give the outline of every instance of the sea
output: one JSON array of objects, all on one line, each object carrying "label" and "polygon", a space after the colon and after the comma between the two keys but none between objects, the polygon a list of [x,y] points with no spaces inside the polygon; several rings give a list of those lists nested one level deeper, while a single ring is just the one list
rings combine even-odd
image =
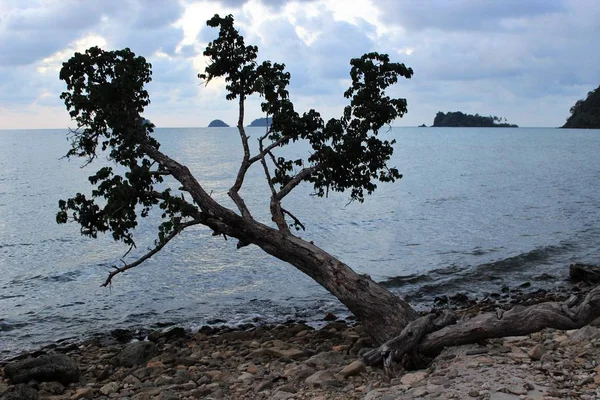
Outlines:
[{"label": "sea", "polygon": [[[398,168],[404,177],[395,183],[381,184],[364,203],[350,202],[347,193],[329,193],[326,198],[315,197],[311,185],[300,186],[283,204],[305,224],[307,230],[296,233],[344,261],[358,273],[366,273],[419,309],[429,308],[437,295],[460,293],[480,299],[501,288],[530,282],[536,287],[547,289],[565,284],[569,263],[600,263],[600,130],[571,130],[547,128],[394,128],[384,130],[381,137],[397,140],[390,165]],[[69,149],[68,129],[0,131],[0,359],[59,341],[77,340],[116,329],[156,328],[175,324],[193,329],[209,324],[266,324],[298,319],[317,325],[328,312],[344,317],[349,313],[332,295],[293,267],[269,256],[253,245],[237,249],[235,240],[227,240],[202,227],[189,228],[144,264],[114,278],[112,286],[101,287],[112,267],[133,261],[153,246],[160,220],[157,213],[141,220],[135,233],[136,249],[126,256],[127,247],[104,234],[95,239],[82,236],[76,223],[56,224],[57,201],[92,190],[87,178],[101,165],[111,165],[104,154],[84,168],[84,160],[62,158]],[[242,155],[239,136],[235,128],[164,128],[154,132],[162,151],[189,167],[205,189],[226,206],[234,207],[226,193],[234,180]],[[255,218],[270,224],[268,209],[269,190],[260,165],[250,170],[241,192]],[[287,157],[308,156],[311,148],[298,142],[280,154]],[[254,150],[263,128],[248,128]]]}]

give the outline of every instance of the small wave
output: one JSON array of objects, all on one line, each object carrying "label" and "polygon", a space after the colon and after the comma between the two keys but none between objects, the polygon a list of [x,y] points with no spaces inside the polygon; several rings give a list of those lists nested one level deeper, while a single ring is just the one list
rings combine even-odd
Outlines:
[{"label": "small wave", "polygon": [[407,285],[412,285],[431,281],[432,277],[428,274],[412,274],[410,275],[391,277],[384,281],[379,283],[386,287],[401,287]]},{"label": "small wave", "polygon": [[78,277],[81,276],[82,272],[80,271],[74,270],[76,271],[69,271],[61,274],[42,277],[41,280],[47,282],[60,282],[62,283],[67,282],[71,282],[77,280]]}]

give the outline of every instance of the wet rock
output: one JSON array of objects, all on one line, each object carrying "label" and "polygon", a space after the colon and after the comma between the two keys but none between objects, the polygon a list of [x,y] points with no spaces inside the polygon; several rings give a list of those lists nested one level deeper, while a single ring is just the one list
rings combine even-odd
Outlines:
[{"label": "wet rock", "polygon": [[147,336],[150,341],[157,342],[160,340],[168,340],[174,338],[183,338],[187,336],[186,330],[182,327],[174,327],[164,330],[156,330],[152,332]]},{"label": "wet rock", "polygon": [[573,264],[569,266],[569,273],[570,277],[573,282],[584,282],[592,284],[599,283],[600,281],[600,266],[593,265],[587,264]]},{"label": "wet rock", "polygon": [[152,342],[144,341],[132,343],[124,347],[122,351],[116,356],[115,361],[118,366],[132,367],[146,363],[147,361],[158,353],[156,345]]},{"label": "wet rock", "polygon": [[67,384],[78,381],[80,372],[77,363],[71,358],[62,354],[54,354],[50,355],[44,355],[34,359],[28,359],[12,362],[5,366],[4,371],[5,376],[13,383],[26,383],[30,381],[47,382],[55,381],[63,384]]},{"label": "wet rock", "polygon": [[334,314],[329,312],[329,313],[326,314],[323,319],[325,321],[333,321],[337,320],[337,316]]}]

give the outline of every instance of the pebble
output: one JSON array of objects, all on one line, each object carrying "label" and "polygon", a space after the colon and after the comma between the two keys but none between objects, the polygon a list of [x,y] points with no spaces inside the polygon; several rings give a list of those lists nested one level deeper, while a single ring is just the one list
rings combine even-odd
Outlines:
[{"label": "pebble", "polygon": [[[600,335],[595,327],[566,332],[549,329],[528,336],[494,339],[475,345],[458,346],[444,350],[426,370],[402,371],[390,377],[380,368],[368,367],[357,357],[356,342],[370,342],[360,325],[354,326],[336,321],[324,334],[303,324],[291,324],[268,328],[251,328],[249,332],[236,333],[227,328],[209,328],[195,335],[154,335],[157,341],[151,345],[136,345],[143,354],[131,358],[140,361],[133,366],[123,358],[123,354],[131,354],[133,347],[119,343],[107,345],[98,340],[85,341],[65,353],[79,364],[81,377],[79,382],[65,386],[57,382],[33,382],[27,385],[37,391],[39,399],[66,400],[94,399],[165,400],[200,398],[254,400],[362,399],[366,400],[419,399],[547,400],[567,398],[590,400],[600,398]],[[0,396],[16,389],[0,372]],[[149,352],[154,355],[146,360]]]}]

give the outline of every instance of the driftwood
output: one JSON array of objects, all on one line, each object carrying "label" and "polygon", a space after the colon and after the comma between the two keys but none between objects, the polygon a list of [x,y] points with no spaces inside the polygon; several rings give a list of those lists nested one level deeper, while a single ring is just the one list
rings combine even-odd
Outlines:
[{"label": "driftwood", "polygon": [[530,334],[546,328],[552,328],[566,330],[581,328],[600,316],[600,285],[589,292],[580,303],[578,296],[573,296],[565,302],[547,302],[526,307],[518,305],[507,311],[498,310],[494,313],[486,313],[478,315],[472,318],[453,323],[450,314],[443,315],[439,317],[427,316],[421,317],[407,325],[401,334],[385,343],[378,348],[370,351],[363,355],[364,362],[369,365],[379,364],[383,361],[384,365],[388,366],[392,361],[399,362],[414,349],[419,356],[434,357],[447,347],[473,343],[486,339]]}]

